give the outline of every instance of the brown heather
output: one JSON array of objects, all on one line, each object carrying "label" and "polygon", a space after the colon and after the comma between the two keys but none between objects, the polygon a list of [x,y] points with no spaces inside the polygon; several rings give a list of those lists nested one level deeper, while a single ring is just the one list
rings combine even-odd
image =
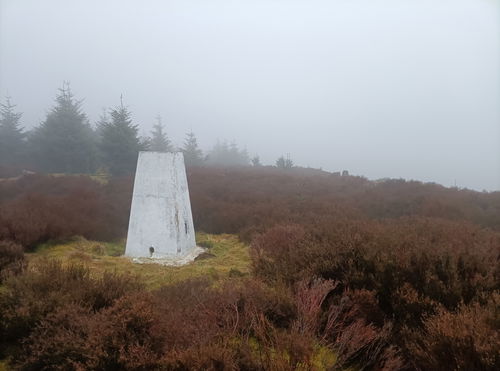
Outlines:
[{"label": "brown heather", "polygon": [[499,310],[500,270],[500,193],[482,193],[398,180],[375,183],[359,177],[342,177],[311,169],[281,170],[266,168],[190,168],[188,174],[196,229],[211,233],[236,233],[251,246],[252,275],[234,277],[214,287],[209,279],[192,279],[147,292],[138,278],[109,273],[95,274],[84,266],[41,260],[26,266],[21,249],[33,250],[42,242],[63,240],[78,235],[91,239],[109,241],[125,238],[132,187],[131,178],[112,179],[104,185],[85,177],[31,175],[0,182],[0,267],[3,279],[0,295],[0,357],[9,357],[12,367],[27,370],[52,369],[77,370],[91,369],[178,370],[315,370],[323,368],[377,370],[496,370],[500,368]]}]

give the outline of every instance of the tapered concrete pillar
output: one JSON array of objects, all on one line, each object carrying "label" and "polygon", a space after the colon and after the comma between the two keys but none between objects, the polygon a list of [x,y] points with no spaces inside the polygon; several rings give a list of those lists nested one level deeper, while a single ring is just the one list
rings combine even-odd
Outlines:
[{"label": "tapered concrete pillar", "polygon": [[182,152],[169,153],[151,152],[140,152],[139,154],[135,178],[125,255],[130,257],[159,259],[180,260],[191,254],[196,249],[195,236],[185,166]]}]

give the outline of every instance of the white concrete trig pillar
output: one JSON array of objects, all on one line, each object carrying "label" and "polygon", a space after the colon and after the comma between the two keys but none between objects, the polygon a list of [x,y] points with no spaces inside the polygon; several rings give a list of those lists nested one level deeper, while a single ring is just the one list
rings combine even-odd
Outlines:
[{"label": "white concrete trig pillar", "polygon": [[182,152],[167,153],[155,152],[139,152],[137,167],[135,178],[128,232],[125,255],[140,258],[179,259],[191,253],[196,246],[194,229],[184,160]]}]

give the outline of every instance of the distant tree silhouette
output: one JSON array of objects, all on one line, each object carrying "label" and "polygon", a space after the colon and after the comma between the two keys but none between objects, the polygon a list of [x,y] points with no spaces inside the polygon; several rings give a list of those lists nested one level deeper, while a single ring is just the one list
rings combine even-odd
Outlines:
[{"label": "distant tree silhouette", "polygon": [[232,141],[229,150],[231,155],[235,160],[236,165],[245,166],[249,165],[250,161],[250,159],[247,151],[246,148],[240,150],[234,141]]},{"label": "distant tree silhouette", "polygon": [[102,121],[99,129],[101,136],[100,147],[103,163],[112,175],[123,175],[133,173],[135,170],[138,152],[145,147],[140,141],[138,135],[138,126],[132,123],[131,112],[121,102],[119,106],[111,110],[110,114],[111,118],[110,122]]},{"label": "distant tree silhouette", "polygon": [[109,122],[110,121],[108,111],[106,108],[103,108],[101,115],[100,114],[99,119],[96,123],[96,134],[99,140],[100,141],[102,137],[102,133],[103,129]]},{"label": "distant tree silhouette", "polygon": [[203,153],[201,149],[199,149],[197,141],[195,134],[192,131],[188,133],[187,132],[183,147],[181,149],[184,154],[184,158],[185,160],[186,166],[198,166],[202,165],[203,161]]},{"label": "distant tree silhouette", "polygon": [[260,159],[258,155],[255,155],[251,160],[252,166],[257,167],[262,166],[261,161],[260,163]]},{"label": "distant tree silhouette", "polygon": [[96,167],[96,138],[85,114],[81,109],[81,101],[75,100],[70,88],[69,83],[65,82],[56,98],[56,104],[48,114],[44,122],[32,132],[29,138],[29,144],[32,151],[33,159],[39,170],[60,173],[91,173]]},{"label": "distant tree silhouette", "polygon": [[285,168],[285,158],[282,156],[280,156],[276,161],[276,167],[281,168]]},{"label": "distant tree silhouette", "polygon": [[283,169],[289,169],[293,167],[294,165],[293,161],[291,160],[289,156],[288,156],[285,158],[284,156],[280,156],[276,161],[276,167]]},{"label": "distant tree silhouette", "polygon": [[221,166],[247,166],[250,162],[248,154],[246,149],[240,150],[234,141],[229,145],[226,140],[222,142],[218,140],[208,155],[206,160],[208,165]]},{"label": "distant tree silhouette", "polygon": [[227,165],[227,159],[229,151],[229,147],[227,141],[223,141],[217,140],[216,144],[213,147],[208,153],[206,159],[207,164],[212,165]]},{"label": "distant tree silhouette", "polygon": [[163,130],[163,126],[162,121],[160,116],[157,116],[157,122],[154,126],[154,130],[151,133],[151,138],[149,144],[149,150],[152,151],[165,152],[169,152],[173,151],[173,147],[165,132]]},{"label": "distant tree silhouette", "polygon": [[19,122],[22,115],[23,114],[15,112],[16,105],[12,104],[8,96],[4,104],[0,104],[0,165],[4,165],[15,166],[21,163],[25,154],[26,143],[25,140],[26,135]]}]

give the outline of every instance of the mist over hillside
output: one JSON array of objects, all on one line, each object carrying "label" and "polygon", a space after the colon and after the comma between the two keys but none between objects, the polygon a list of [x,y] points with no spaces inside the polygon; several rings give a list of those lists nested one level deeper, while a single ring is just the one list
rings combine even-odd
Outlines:
[{"label": "mist over hillside", "polygon": [[500,361],[500,1],[496,0],[87,0],[0,0],[0,370],[343,371],[499,371]]},{"label": "mist over hillside", "polygon": [[19,112],[23,112],[22,124],[28,131],[43,122],[63,81],[69,81],[77,99],[83,99],[82,108],[93,126],[98,122],[103,110],[118,106],[122,95],[141,136],[148,136],[160,114],[174,143],[181,146],[186,132],[195,131],[203,151],[208,151],[218,139],[232,141],[258,155],[264,164],[273,164],[279,156],[289,153],[297,164],[334,171],[345,169],[371,179],[402,178],[489,191],[500,189],[499,74],[500,12],[497,0],[453,0],[401,2],[397,0],[313,1],[260,0],[251,2],[183,0],[149,1],[145,5],[137,1],[15,1],[3,0],[0,9],[0,96],[10,95]]}]

